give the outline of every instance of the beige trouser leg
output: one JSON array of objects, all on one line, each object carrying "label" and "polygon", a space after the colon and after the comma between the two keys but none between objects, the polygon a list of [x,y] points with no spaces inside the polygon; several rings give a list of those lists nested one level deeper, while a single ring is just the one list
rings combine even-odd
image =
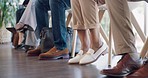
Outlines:
[{"label": "beige trouser leg", "polygon": [[96,28],[96,26],[99,26],[98,10],[98,7],[96,2],[94,1],[96,0],[71,0],[71,5],[73,6],[71,6],[73,17],[73,25],[74,23],[73,27],[74,29],[83,30]]},{"label": "beige trouser leg", "polygon": [[135,47],[135,40],[134,33],[133,33],[131,24],[130,19],[130,12],[127,2],[127,0],[106,0],[106,4],[107,4],[111,22],[111,24],[110,22],[111,28],[113,35],[114,42],[116,54],[118,54],[137,52],[136,48]]}]

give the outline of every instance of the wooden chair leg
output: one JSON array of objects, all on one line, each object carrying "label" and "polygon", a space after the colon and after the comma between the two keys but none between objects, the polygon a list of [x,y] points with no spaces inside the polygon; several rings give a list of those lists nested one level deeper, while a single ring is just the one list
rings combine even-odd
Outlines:
[{"label": "wooden chair leg", "polygon": [[132,23],[140,37],[144,43],[144,45],[141,51],[140,56],[142,58],[144,58],[148,50],[148,46],[147,48],[148,44],[148,37],[146,40],[146,37],[142,30],[141,30],[140,26],[137,21],[136,18],[135,18],[133,13],[131,11],[131,19]]},{"label": "wooden chair leg", "polygon": [[140,26],[137,21],[132,12],[131,13],[131,21],[136,30],[143,42],[145,42],[146,38],[146,37],[140,27]]},{"label": "wooden chair leg", "polygon": [[[74,57],[75,55],[76,44],[77,36],[77,31],[75,30],[73,31],[73,35],[72,48],[71,57]],[[72,16],[72,14],[69,10],[69,13],[67,17],[66,24],[67,28],[69,26]]]},{"label": "wooden chair leg", "polygon": [[140,54],[140,57],[143,58],[145,57],[147,52],[148,52],[148,37],[147,40],[145,42]]},{"label": "wooden chair leg", "polygon": [[70,11],[67,17],[66,24],[67,28],[68,27],[72,17],[72,13]]},{"label": "wooden chair leg", "polygon": [[[112,39],[111,36],[112,38],[111,33],[111,27],[109,30],[109,40],[106,34],[105,33],[104,28],[103,30],[101,23],[100,25],[100,33],[106,42],[109,48],[108,53],[108,67],[111,67],[112,56],[112,52],[114,52],[114,50],[112,48]],[[101,22],[102,19],[104,14],[105,10],[100,10],[99,13],[99,21]]]}]

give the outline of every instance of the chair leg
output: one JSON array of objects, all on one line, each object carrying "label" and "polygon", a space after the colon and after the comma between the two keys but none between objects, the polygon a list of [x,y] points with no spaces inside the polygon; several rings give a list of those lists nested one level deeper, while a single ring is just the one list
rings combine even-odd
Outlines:
[{"label": "chair leg", "polygon": [[[76,43],[77,35],[77,31],[75,29],[73,32],[73,37],[72,46],[72,50],[71,57],[74,57],[75,55]],[[72,13],[70,11],[67,17],[66,24],[67,28],[68,27],[70,23],[72,17]]]},{"label": "chair leg", "polygon": [[[109,34],[109,40],[108,38],[104,31],[104,28],[103,30],[101,23],[100,26],[100,33],[106,42],[109,48],[108,53],[108,67],[111,67],[112,56],[112,52],[114,52],[114,50],[112,48],[112,39],[111,36],[112,38],[111,33],[111,29],[110,27]],[[104,14],[105,10],[100,10],[99,13],[99,21],[100,23],[102,19]]]},{"label": "chair leg", "polygon": [[143,32],[140,27],[140,26],[137,21],[132,12],[131,13],[131,21],[133,25],[138,33],[143,42],[145,42],[146,38]]},{"label": "chair leg", "polygon": [[72,13],[70,12],[67,17],[67,18],[66,24],[67,28],[70,22],[72,17]]},{"label": "chair leg", "polygon": [[133,24],[133,26],[134,26],[136,30],[143,42],[145,42],[140,54],[140,57],[143,58],[144,58],[148,50],[148,46],[147,48],[148,44],[148,37],[146,41],[146,36],[145,35],[142,31],[139,24],[138,23],[134,16],[132,12],[131,13],[131,20]]},{"label": "chair leg", "polygon": [[77,34],[77,30],[74,30],[73,34],[73,38],[72,47],[72,52],[71,57],[74,57],[75,55],[76,46]]},{"label": "chair leg", "polygon": [[140,54],[140,57],[143,58],[145,57],[147,52],[148,52],[148,37],[147,40],[145,42]]},{"label": "chair leg", "polygon": [[[109,46],[108,44],[109,48],[108,59],[108,67],[110,68],[111,67],[112,55],[113,50],[112,49],[112,33],[111,26],[108,28],[110,28],[109,31]],[[114,54],[115,54],[115,53],[114,52]]]}]

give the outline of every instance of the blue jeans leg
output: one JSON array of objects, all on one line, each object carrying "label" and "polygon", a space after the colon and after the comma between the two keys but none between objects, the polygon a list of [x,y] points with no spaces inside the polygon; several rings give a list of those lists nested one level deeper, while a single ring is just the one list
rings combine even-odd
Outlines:
[{"label": "blue jeans leg", "polygon": [[37,27],[35,31],[37,37],[38,39],[40,37],[40,33],[43,27],[49,27],[49,21],[48,10],[50,10],[49,4],[49,0],[36,0],[35,7],[36,15]]},{"label": "blue jeans leg", "polygon": [[49,0],[50,10],[51,8],[52,25],[53,31],[52,29],[54,38],[54,43],[55,47],[59,50],[63,50],[63,49],[67,48],[67,44],[66,41],[67,43],[66,39],[67,31],[65,21],[65,10],[70,7],[70,0]]}]

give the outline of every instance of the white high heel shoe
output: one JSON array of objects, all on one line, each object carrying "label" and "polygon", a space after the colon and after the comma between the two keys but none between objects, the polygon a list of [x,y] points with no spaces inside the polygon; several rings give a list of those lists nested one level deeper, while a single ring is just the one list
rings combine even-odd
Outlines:
[{"label": "white high heel shoe", "polygon": [[74,57],[69,60],[68,63],[70,64],[74,64],[79,63],[80,59],[84,56],[83,53],[83,51],[81,49],[78,54]]},{"label": "white high heel shoe", "polygon": [[92,49],[89,49],[86,54],[85,53],[82,59],[81,57],[81,61],[80,59],[79,64],[83,65],[91,63],[95,61],[102,55],[106,54],[107,53],[106,49],[107,51],[107,48],[105,44],[103,42],[103,46],[102,44],[101,48],[99,48],[96,52]]}]

